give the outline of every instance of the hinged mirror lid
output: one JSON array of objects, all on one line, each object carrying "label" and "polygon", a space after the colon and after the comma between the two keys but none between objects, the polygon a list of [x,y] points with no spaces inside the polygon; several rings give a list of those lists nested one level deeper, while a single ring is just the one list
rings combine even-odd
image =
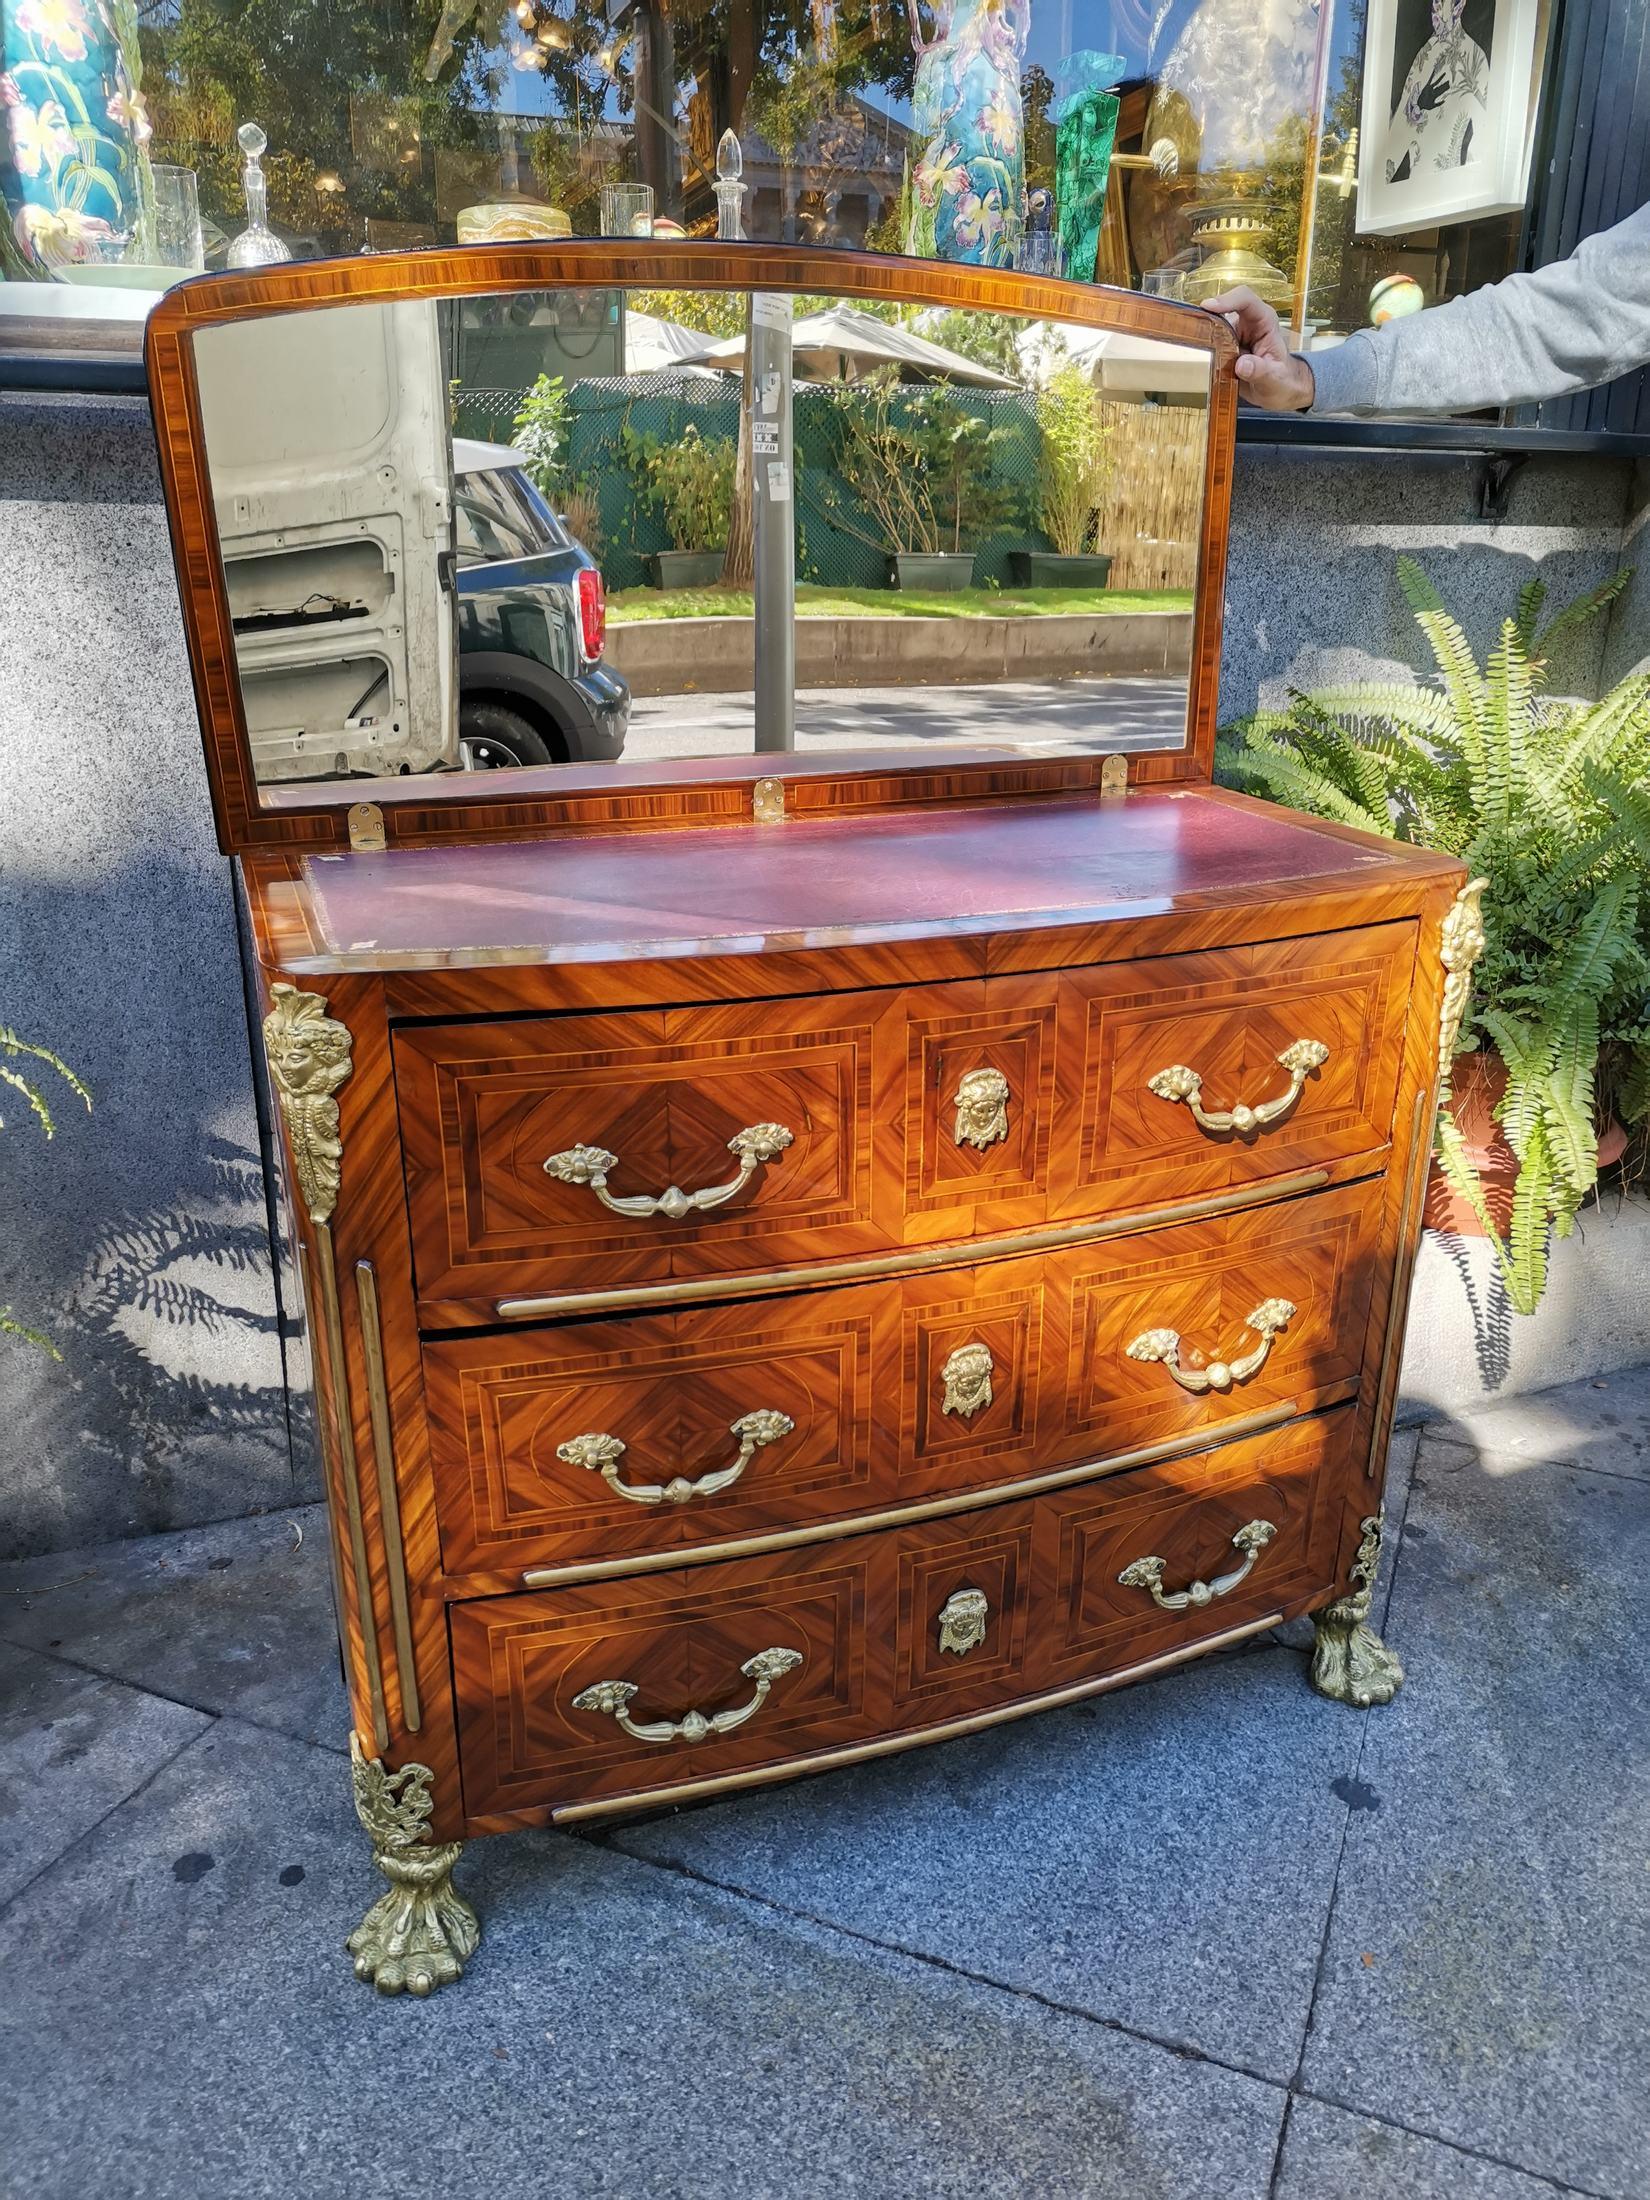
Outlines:
[{"label": "hinged mirror lid", "polygon": [[1209,314],[1131,293],[912,259],[758,245],[588,242],[393,254],[200,278],[170,293],[150,318],[146,353],[162,471],[219,835],[225,850],[320,850],[640,824],[750,820],[760,780],[779,779],[795,812],[1042,793],[1111,789],[1122,759],[1134,784],[1207,780],[1212,753],[1235,405],[1231,332]]}]

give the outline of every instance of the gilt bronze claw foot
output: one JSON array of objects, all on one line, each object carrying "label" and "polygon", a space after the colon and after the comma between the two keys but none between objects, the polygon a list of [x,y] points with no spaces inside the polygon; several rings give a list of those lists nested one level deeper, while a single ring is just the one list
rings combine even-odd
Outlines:
[{"label": "gilt bronze claw foot", "polygon": [[430,1768],[414,1764],[389,1773],[378,1759],[368,1759],[352,1733],[352,1775],[357,1816],[373,1844],[375,1865],[391,1884],[346,1943],[357,1975],[388,1996],[406,1991],[420,1997],[458,1979],[480,1941],[480,1927],[475,1912],[452,1885],[452,1870],[463,1849],[461,1842],[432,1843],[428,1828],[433,1809]]},{"label": "gilt bronze claw foot", "polygon": [[1404,1678],[1401,1662],[1367,1624],[1379,1563],[1385,1507],[1362,1521],[1363,1536],[1351,1572],[1355,1589],[1314,1615],[1315,1641],[1310,1670],[1313,1687],[1329,1698],[1359,1708],[1391,1702]]}]

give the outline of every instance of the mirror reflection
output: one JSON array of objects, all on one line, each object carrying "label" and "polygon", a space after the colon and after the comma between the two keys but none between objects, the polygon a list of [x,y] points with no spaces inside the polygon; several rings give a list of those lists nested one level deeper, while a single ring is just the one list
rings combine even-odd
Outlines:
[{"label": "mirror reflection", "polygon": [[202,330],[195,339],[206,445],[248,731],[259,784],[292,797],[314,781],[732,755],[979,748],[1142,752],[1183,745],[1208,415],[1209,355],[1190,346],[1044,320],[847,299],[585,289],[321,309]]}]

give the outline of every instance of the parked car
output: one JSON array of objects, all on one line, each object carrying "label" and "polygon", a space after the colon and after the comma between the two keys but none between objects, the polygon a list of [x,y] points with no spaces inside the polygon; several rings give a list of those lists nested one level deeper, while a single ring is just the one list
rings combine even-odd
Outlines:
[{"label": "parked car", "polygon": [[460,751],[470,769],[614,760],[623,752],[631,701],[628,682],[603,661],[606,615],[602,576],[595,560],[567,529],[524,471],[519,453],[505,446],[455,437],[453,449],[458,618]]}]

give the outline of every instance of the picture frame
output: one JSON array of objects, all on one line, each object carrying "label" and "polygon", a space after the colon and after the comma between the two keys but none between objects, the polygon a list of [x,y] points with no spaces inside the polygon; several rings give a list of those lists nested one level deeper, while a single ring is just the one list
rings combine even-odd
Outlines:
[{"label": "picture frame", "polygon": [[1543,11],[1542,0],[1369,0],[1360,130],[1357,230],[1362,234],[1401,236],[1476,217],[1521,211],[1526,200],[1536,103],[1532,95]]}]

